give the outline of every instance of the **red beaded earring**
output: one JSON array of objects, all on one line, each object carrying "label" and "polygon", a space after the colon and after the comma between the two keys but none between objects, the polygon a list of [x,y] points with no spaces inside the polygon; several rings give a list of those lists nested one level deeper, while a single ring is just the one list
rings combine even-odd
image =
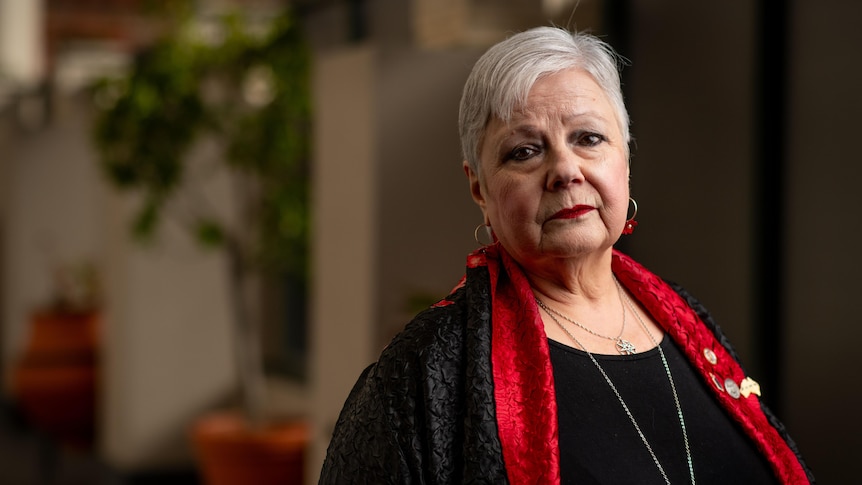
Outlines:
[{"label": "red beaded earring", "polygon": [[625,235],[629,235],[633,233],[635,228],[637,227],[638,223],[635,219],[638,209],[637,202],[632,198],[628,198],[633,205],[634,211],[631,217],[626,221],[622,234]]}]

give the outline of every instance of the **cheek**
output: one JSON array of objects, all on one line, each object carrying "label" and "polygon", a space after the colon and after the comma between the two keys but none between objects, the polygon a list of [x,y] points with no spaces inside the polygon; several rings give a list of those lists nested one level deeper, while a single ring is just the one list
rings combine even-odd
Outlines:
[{"label": "cheek", "polygon": [[605,216],[609,222],[625,217],[628,204],[629,194],[629,189],[628,166],[623,156],[607,165],[604,170],[593,173],[593,177],[589,180],[597,192],[605,208]]},{"label": "cheek", "polygon": [[489,191],[489,207],[490,213],[509,223],[528,217],[536,211],[533,205],[532,198],[523,181],[519,181],[506,177],[494,181]]},{"label": "cheek", "polygon": [[603,181],[605,190],[609,197],[616,198],[628,199],[629,195],[629,167],[626,158],[620,154],[612,163]]},{"label": "cheek", "polygon": [[611,196],[617,218],[624,220],[626,219],[628,210],[630,193],[629,188],[629,173],[627,167],[621,169],[611,182]]},{"label": "cheek", "polygon": [[616,186],[614,190],[615,192],[615,196],[620,199],[627,203],[628,199],[630,195],[630,185],[628,176],[627,171],[621,171],[615,183]]}]

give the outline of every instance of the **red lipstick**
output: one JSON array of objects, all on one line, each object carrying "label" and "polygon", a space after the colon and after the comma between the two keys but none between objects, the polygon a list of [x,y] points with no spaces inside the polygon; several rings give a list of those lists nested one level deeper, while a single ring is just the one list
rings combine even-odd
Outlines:
[{"label": "red lipstick", "polygon": [[594,207],[586,205],[577,205],[570,208],[563,209],[553,215],[551,219],[573,219],[581,216],[595,209]]}]

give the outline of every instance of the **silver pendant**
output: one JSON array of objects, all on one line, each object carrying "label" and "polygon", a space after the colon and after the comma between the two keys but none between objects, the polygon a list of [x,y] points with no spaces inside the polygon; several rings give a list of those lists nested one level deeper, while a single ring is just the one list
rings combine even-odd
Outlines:
[{"label": "silver pendant", "polygon": [[616,346],[620,354],[627,355],[631,355],[637,352],[636,351],[635,347],[631,342],[621,338],[616,340]]}]

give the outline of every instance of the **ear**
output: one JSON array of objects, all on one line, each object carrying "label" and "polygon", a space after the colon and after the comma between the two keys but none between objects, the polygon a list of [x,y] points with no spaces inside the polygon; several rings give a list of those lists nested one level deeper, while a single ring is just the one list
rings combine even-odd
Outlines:
[{"label": "ear", "polygon": [[486,206],[484,194],[482,192],[482,185],[478,175],[470,166],[466,160],[462,164],[466,177],[467,175],[471,195],[473,199],[482,211],[486,224],[488,223],[486,211]]}]

